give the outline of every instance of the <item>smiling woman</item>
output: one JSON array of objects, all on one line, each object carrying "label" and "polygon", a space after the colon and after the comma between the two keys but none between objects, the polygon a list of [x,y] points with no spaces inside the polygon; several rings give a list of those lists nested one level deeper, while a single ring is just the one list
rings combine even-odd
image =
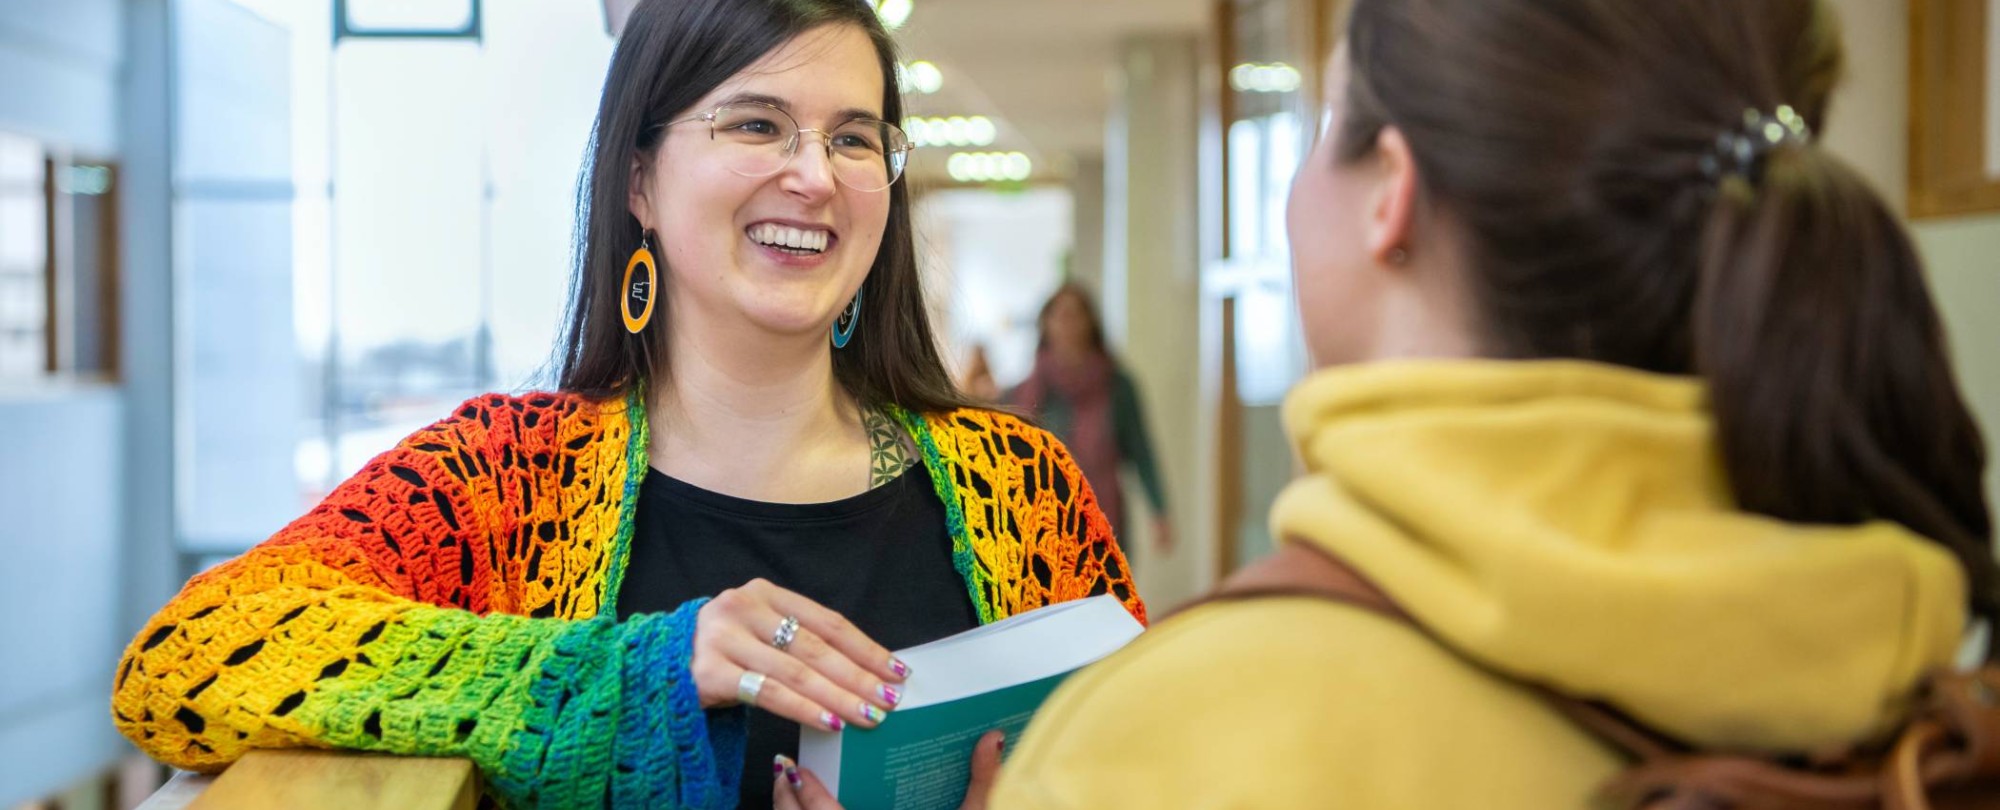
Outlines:
[{"label": "smiling woman", "polygon": [[[713,305],[722,288],[761,299],[764,318],[777,317],[794,331],[825,325],[857,299],[884,316],[860,320],[855,346],[832,357],[833,373],[850,396],[878,405],[892,401],[916,411],[941,411],[966,405],[952,387],[933,342],[915,261],[907,188],[898,182],[909,141],[892,123],[903,117],[892,42],[862,3],[827,3],[847,25],[810,27],[795,38],[749,26],[729,34],[744,45],[722,54],[692,53],[688,37],[643,36],[651,18],[676,17],[712,26],[727,25],[720,19],[696,20],[687,8],[637,9],[619,54],[632,51],[626,70],[674,73],[694,68],[683,82],[663,83],[654,76],[621,76],[616,62],[606,88],[627,83],[650,96],[636,103],[605,94],[579,216],[583,255],[563,349],[562,388],[618,396],[641,378],[659,381],[675,374],[678,341],[698,339],[681,321],[708,314],[669,303],[664,321],[647,327],[652,340],[635,339],[615,321],[591,320],[602,301],[619,296],[616,273],[648,230],[661,234],[669,268],[734,265],[739,254],[791,258],[777,251],[754,251],[749,226],[763,224],[825,234],[830,246],[814,273],[774,277],[768,290],[750,274],[734,277],[750,287],[668,271],[667,299],[687,295]],[[718,17],[759,13],[752,9],[724,9]]]},{"label": "smiling woman", "polygon": [[902,169],[906,151],[891,43],[869,5],[851,0],[688,0],[640,4],[625,27],[607,76],[579,194],[577,262],[556,392],[481,396],[377,458],[275,538],[193,580],[133,641],[120,668],[112,705],[120,730],[154,757],[181,767],[215,771],[253,748],[312,746],[469,757],[508,806],[770,806],[769,762],[796,747],[798,727],[874,726],[899,702],[909,669],[888,653],[1049,603],[1111,592],[1143,621],[1144,609],[1094,494],[1060,441],[1010,416],[967,406],[945,374],[923,306]]}]

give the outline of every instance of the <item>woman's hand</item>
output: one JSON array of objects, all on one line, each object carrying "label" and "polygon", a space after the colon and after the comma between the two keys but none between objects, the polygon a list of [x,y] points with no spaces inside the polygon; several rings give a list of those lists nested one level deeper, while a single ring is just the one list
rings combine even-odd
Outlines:
[{"label": "woman's hand", "polygon": [[[812,772],[799,766],[781,754],[774,763],[774,810],[841,810],[841,806]],[[971,777],[961,810],[986,810],[988,797],[1000,767],[1005,740],[1003,732],[996,730],[985,733],[975,745],[971,765]]]},{"label": "woman's hand", "polygon": [[703,709],[747,702],[807,727],[833,731],[847,724],[875,727],[901,699],[908,668],[838,614],[761,578],[718,595],[698,611],[690,670],[697,685]]}]

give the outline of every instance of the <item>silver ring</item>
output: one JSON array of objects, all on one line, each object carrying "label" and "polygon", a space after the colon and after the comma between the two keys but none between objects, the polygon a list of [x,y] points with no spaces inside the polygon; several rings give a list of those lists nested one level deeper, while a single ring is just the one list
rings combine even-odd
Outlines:
[{"label": "silver ring", "polygon": [[762,673],[746,671],[739,678],[737,695],[740,703],[749,706],[755,706],[766,678]]},{"label": "silver ring", "polygon": [[796,616],[788,615],[782,619],[771,639],[771,644],[781,651],[786,651],[795,640],[800,624]]}]

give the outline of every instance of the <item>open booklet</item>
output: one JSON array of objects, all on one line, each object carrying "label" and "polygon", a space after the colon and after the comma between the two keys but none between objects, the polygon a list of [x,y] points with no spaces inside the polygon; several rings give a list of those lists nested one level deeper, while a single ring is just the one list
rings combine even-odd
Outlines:
[{"label": "open booklet", "polygon": [[936,641],[894,653],[912,668],[902,703],[875,729],[849,728],[838,733],[802,729],[800,764],[815,772],[848,810],[948,810],[959,807],[970,779],[971,752],[978,738],[991,729],[1004,730],[1011,744],[1046,697],[1072,672],[1119,649],[1141,633],[1142,627],[1113,596],[1105,595],[1040,608]]}]

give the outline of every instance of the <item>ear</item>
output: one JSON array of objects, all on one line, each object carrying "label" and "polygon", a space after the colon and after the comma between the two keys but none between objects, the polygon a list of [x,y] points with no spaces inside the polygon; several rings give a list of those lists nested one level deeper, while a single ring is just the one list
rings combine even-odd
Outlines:
[{"label": "ear", "polygon": [[1413,235],[1415,212],[1420,185],[1416,163],[1406,139],[1398,129],[1390,125],[1379,132],[1376,148],[1378,182],[1370,212],[1366,246],[1371,256],[1378,262],[1389,265],[1391,255],[1398,249],[1407,249]]},{"label": "ear", "polygon": [[642,152],[634,150],[629,168],[628,185],[628,207],[633,216],[640,222],[642,229],[653,229],[652,207],[650,200],[650,183],[651,177],[650,162]]}]

